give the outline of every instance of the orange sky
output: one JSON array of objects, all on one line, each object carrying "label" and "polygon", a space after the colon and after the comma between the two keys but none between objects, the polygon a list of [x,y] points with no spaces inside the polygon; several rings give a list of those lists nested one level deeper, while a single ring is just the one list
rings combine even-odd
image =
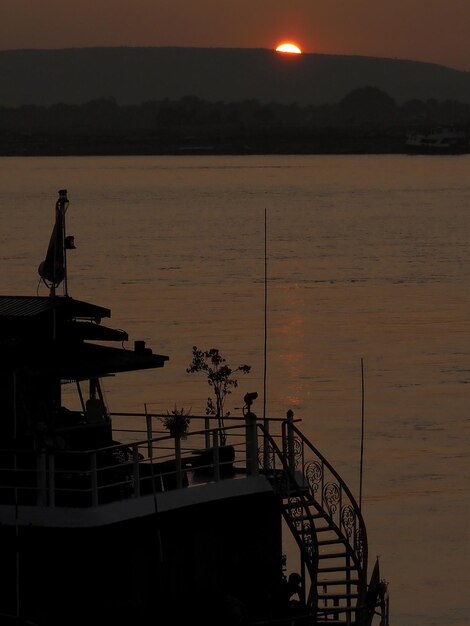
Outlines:
[{"label": "orange sky", "polygon": [[96,46],[155,46],[273,48],[283,40],[293,40],[306,52],[376,56],[432,62],[463,70],[470,71],[470,0],[326,0],[319,2],[310,0],[75,0],[0,0],[0,49],[85,47]]}]

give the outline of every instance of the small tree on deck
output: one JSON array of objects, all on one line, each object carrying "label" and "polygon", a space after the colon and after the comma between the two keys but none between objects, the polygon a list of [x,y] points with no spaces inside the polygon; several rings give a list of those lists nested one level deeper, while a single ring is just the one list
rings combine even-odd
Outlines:
[{"label": "small tree on deck", "polygon": [[[226,398],[238,384],[238,380],[232,376],[237,372],[245,374],[250,372],[252,366],[244,364],[237,367],[233,368],[226,364],[226,360],[221,356],[218,349],[212,348],[206,351],[201,350],[194,346],[192,361],[186,370],[189,373],[197,373],[202,372],[206,374],[208,384],[213,388],[215,399],[208,396],[206,407],[206,415],[214,415],[218,420],[219,428],[223,428],[223,417],[231,415],[229,412],[225,413],[225,404]],[[221,444],[225,445],[226,439],[225,435],[221,430]]]}]

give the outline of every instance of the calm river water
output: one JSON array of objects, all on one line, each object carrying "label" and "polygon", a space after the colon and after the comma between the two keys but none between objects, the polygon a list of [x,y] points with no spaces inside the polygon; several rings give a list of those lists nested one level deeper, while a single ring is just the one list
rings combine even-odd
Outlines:
[{"label": "calm river water", "polygon": [[204,379],[186,373],[193,345],[206,349],[217,346],[232,367],[246,362],[253,367],[228,400],[230,411],[237,415],[246,391],[259,391],[256,412],[262,412],[264,374],[266,378],[266,414],[280,417],[291,407],[312,441],[338,469],[358,496],[362,413],[361,360],[364,367],[364,447],[363,510],[368,528],[371,564],[379,554],[382,576],[389,581],[392,626],[468,626],[470,611],[470,453],[470,157],[351,156],[4,158],[0,159],[0,281],[2,294],[47,294],[38,281],[37,266],[44,257],[53,223],[58,188],[68,188],[67,231],[75,236],[76,250],[68,255],[69,295],[112,308],[111,326],[129,331],[130,340],[143,339],[157,353],[170,355],[164,369],[107,380],[106,389],[110,411],[143,410],[145,402],[154,411],[166,412],[176,404],[201,415],[210,391]]}]

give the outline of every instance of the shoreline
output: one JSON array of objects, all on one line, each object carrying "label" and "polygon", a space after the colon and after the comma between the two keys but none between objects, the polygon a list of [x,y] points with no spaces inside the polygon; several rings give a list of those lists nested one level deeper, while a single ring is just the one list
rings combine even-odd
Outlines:
[{"label": "shoreline", "polygon": [[328,132],[314,132],[306,129],[305,132],[247,133],[220,135],[200,133],[199,135],[169,134],[125,131],[113,133],[90,133],[6,132],[0,133],[0,156],[119,156],[168,156],[199,155],[215,156],[220,155],[309,155],[424,154],[470,154],[470,145],[461,146],[455,150],[426,151],[420,150],[412,150],[406,146],[406,137],[402,132],[368,131],[361,129],[335,129]]}]

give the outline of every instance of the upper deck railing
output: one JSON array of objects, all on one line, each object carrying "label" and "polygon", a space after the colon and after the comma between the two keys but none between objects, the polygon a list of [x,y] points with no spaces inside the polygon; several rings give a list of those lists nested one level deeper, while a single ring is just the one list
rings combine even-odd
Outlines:
[{"label": "upper deck railing", "polygon": [[282,419],[257,420],[241,418],[224,418],[225,426],[219,426],[214,418],[203,416],[191,416],[191,429],[183,436],[172,436],[162,428],[161,419],[164,415],[152,413],[112,413],[112,445],[75,449],[67,442],[87,432],[93,438],[93,431],[100,428],[100,424],[83,424],[57,429],[55,439],[37,449],[0,449],[0,504],[35,505],[49,507],[95,507],[109,502],[177,489],[192,487],[228,478],[239,478],[257,474],[263,467],[263,458],[259,458],[260,439],[263,435],[258,428],[261,421],[274,437],[282,438]]}]

